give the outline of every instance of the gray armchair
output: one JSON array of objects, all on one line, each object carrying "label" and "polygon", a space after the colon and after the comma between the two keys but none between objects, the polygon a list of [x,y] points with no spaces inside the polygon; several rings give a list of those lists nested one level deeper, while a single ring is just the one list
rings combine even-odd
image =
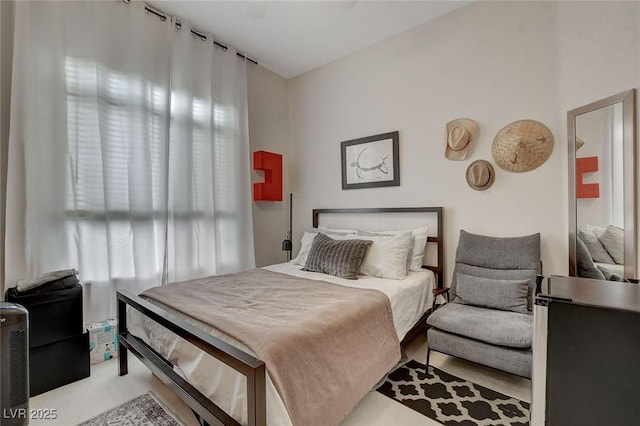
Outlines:
[{"label": "gray armchair", "polygon": [[485,365],[524,377],[531,378],[533,324],[532,301],[541,270],[540,249],[540,234],[510,238],[499,238],[471,234],[461,230],[456,255],[456,263],[451,287],[442,291],[448,293],[448,303],[433,312],[429,317],[427,364],[431,350]]}]

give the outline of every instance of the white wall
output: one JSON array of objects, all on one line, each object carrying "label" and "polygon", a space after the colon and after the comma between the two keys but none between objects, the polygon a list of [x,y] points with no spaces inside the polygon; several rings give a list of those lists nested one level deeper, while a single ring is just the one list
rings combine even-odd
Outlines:
[{"label": "white wall", "polygon": [[[250,152],[261,150],[283,154],[283,201],[261,201],[253,202],[253,218],[256,265],[261,266],[286,261],[286,252],[281,251],[281,244],[288,229],[288,205],[289,183],[288,171],[290,162],[289,150],[288,81],[261,66],[248,65],[247,77],[249,118]],[[252,175],[252,182],[264,182],[264,172],[253,170]]]},{"label": "white wall", "polygon": [[[290,89],[292,158],[291,173],[293,192],[298,201],[295,206],[294,233],[298,239],[304,226],[310,225],[311,209],[322,207],[441,206],[445,208],[445,253],[447,283],[451,277],[459,230],[498,236],[514,236],[540,232],[542,236],[542,253],[545,274],[567,274],[566,139],[562,126],[565,115],[558,108],[558,67],[556,5],[550,2],[478,2],[394,38],[305,74],[291,81]],[[400,130],[401,187],[341,191],[340,158],[340,141],[395,130]],[[550,158],[536,170],[521,174],[505,172],[492,161],[491,146],[495,134],[505,125],[518,119],[534,119],[545,123],[555,136],[556,146]],[[478,122],[480,130],[466,161],[449,161],[444,158],[446,121],[459,117],[470,117]],[[477,192],[466,186],[465,169],[475,159],[486,159],[493,163],[496,170],[495,184],[487,191]]]},{"label": "white wall", "polygon": [[[558,94],[560,114],[567,111],[598,100],[640,86],[640,2],[557,2],[557,26],[559,30],[558,47],[558,58],[559,62],[558,77],[559,90]],[[635,107],[638,113],[636,121],[640,124],[640,108]],[[565,120],[562,128],[563,136],[567,136]],[[640,156],[638,156],[636,170],[640,170]],[[637,127],[637,135],[640,135],[640,128]],[[563,153],[565,163],[567,152]],[[640,249],[637,253],[640,262]]]},{"label": "white wall", "polygon": [[9,105],[11,89],[11,63],[13,48],[13,31],[14,3],[11,1],[0,1],[0,293],[0,299],[3,299],[4,291],[4,274],[5,270],[4,257],[5,215],[6,215],[6,183],[9,123],[10,116],[9,111]]},{"label": "white wall", "polygon": [[[296,238],[310,221],[310,210],[317,207],[437,205],[445,206],[447,277],[451,274],[459,230],[503,236],[541,232],[544,274],[566,274],[568,270],[568,168],[566,111],[640,85],[640,2],[476,2],[459,10],[372,47],[305,74],[291,81],[291,93],[292,189],[297,199],[294,222]],[[401,187],[342,191],[340,181],[340,141],[398,129],[401,139]],[[519,174],[509,173],[495,166],[491,154],[491,141],[502,126],[521,118],[536,119],[546,124],[555,136],[555,149],[548,161],[535,171]],[[454,162],[444,159],[444,128],[447,121],[459,117],[471,117],[480,124],[480,133],[466,161]],[[470,162],[480,158],[490,160],[496,168],[497,176],[494,186],[486,192],[475,192],[466,186],[464,172]]]}]

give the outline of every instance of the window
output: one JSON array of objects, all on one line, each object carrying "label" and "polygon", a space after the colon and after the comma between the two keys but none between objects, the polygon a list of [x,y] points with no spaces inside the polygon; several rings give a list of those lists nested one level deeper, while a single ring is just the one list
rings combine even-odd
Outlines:
[{"label": "window", "polygon": [[[149,81],[136,74],[129,74],[110,69],[90,60],[67,57],[66,62],[66,81],[68,148],[67,192],[65,202],[67,233],[70,247],[78,247],[78,253],[74,255],[84,277],[90,280],[108,280],[114,277],[126,279],[156,279],[165,269],[165,240],[172,237],[177,238],[199,256],[215,256],[211,241],[216,235],[214,219],[229,224],[237,221],[238,195],[234,189],[238,163],[232,159],[238,155],[234,107],[215,103],[179,90],[169,93],[168,85]],[[191,265],[180,266],[198,271],[202,261],[196,257]],[[142,250],[147,258],[144,262],[138,262]]]}]

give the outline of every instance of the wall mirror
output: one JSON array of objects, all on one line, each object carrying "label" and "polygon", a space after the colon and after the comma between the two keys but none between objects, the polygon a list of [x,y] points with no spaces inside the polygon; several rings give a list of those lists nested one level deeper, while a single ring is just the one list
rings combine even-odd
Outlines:
[{"label": "wall mirror", "polygon": [[632,89],[572,110],[568,112],[569,188],[569,275],[608,280],[637,279],[636,188],[636,132],[635,127],[636,115],[635,108],[636,90]]}]

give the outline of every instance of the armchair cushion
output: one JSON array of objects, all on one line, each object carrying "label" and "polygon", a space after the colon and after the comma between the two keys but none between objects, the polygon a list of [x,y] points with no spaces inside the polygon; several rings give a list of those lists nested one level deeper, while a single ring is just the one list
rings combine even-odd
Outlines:
[{"label": "armchair cushion", "polygon": [[527,302],[529,283],[527,279],[517,280],[490,279],[457,273],[457,296],[453,303],[458,303],[527,314],[528,313]]},{"label": "armchair cushion", "polygon": [[472,234],[461,229],[456,255],[456,262],[488,268],[505,270],[524,269],[536,270],[539,274],[540,270],[540,234],[538,233],[526,236],[505,238],[501,237],[494,237]]},{"label": "armchair cushion", "polygon": [[612,264],[616,262],[613,259],[609,254],[600,240],[595,234],[588,232],[584,230],[578,230],[577,236],[583,243],[589,254],[595,262]]},{"label": "armchair cushion", "polygon": [[440,330],[491,344],[514,348],[531,348],[533,328],[533,323],[529,314],[525,314],[484,308],[456,303],[448,303],[431,314],[426,323]]},{"label": "armchair cushion", "polygon": [[430,349],[478,363],[524,377],[530,378],[532,367],[532,348],[514,348],[494,345],[450,333],[443,332],[435,328],[428,329],[428,344]]},{"label": "armchair cushion", "polygon": [[576,260],[578,276],[586,278],[598,279],[603,280],[605,277],[601,269],[598,269],[594,263],[592,257],[580,236],[576,237]]},{"label": "armchair cushion", "polygon": [[620,282],[624,279],[619,275],[610,271],[609,269],[600,265],[596,265],[598,270],[601,272],[604,277],[605,280],[612,281],[616,281]]},{"label": "armchair cushion", "polygon": [[477,277],[495,280],[508,280],[527,281],[528,285],[527,300],[527,308],[530,312],[532,308],[532,295],[535,288],[535,284],[538,271],[529,269],[495,269],[458,263],[452,280],[451,291],[451,299],[454,300],[457,296],[457,275],[462,274]]},{"label": "armchair cushion", "polygon": [[597,237],[616,264],[624,264],[624,231],[620,228],[610,225],[609,225],[603,233]]}]

